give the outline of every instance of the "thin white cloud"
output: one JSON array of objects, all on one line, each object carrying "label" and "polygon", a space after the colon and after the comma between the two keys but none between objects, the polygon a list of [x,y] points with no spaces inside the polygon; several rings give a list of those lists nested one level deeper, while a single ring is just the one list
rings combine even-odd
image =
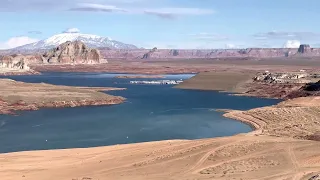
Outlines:
[{"label": "thin white cloud", "polygon": [[225,47],[227,49],[237,49],[239,47],[237,45],[233,44],[226,44]]},{"label": "thin white cloud", "polygon": [[[95,10],[99,9],[103,11],[112,10],[114,9],[114,5],[113,7],[105,5],[102,4],[120,5],[144,5],[142,4],[148,1],[144,0],[54,0],[56,1],[48,0],[1,0],[0,11],[8,12],[13,11],[15,12],[20,11],[59,11],[63,10],[79,8],[84,8],[78,10]],[[78,7],[79,4],[83,4],[87,7]]]},{"label": "thin white cloud", "polygon": [[35,34],[38,35],[43,33],[40,31],[35,30],[31,31],[28,31],[28,34]]},{"label": "thin white cloud", "polygon": [[203,33],[193,34],[189,34],[193,39],[197,40],[212,41],[222,41],[230,39],[227,36],[215,33],[211,33],[201,32]]},{"label": "thin white cloud", "polygon": [[299,48],[300,44],[301,44],[300,41],[296,40],[288,40],[283,46],[283,48]]},{"label": "thin white cloud", "polygon": [[69,11],[83,11],[100,12],[126,12],[127,10],[116,7],[117,6],[109,5],[96,4],[88,3],[81,3],[76,6],[78,7],[70,8]]},{"label": "thin white cloud", "polygon": [[67,29],[64,31],[62,32],[65,33],[80,33],[80,30],[77,28],[71,28]]},{"label": "thin white cloud", "polygon": [[214,11],[209,9],[193,8],[158,8],[156,9],[150,9],[144,10],[144,13],[149,15],[153,15],[162,18],[167,18],[171,19],[181,15],[206,15],[215,13]]},{"label": "thin white cloud", "polygon": [[0,49],[9,49],[24,45],[32,43],[39,41],[38,39],[34,39],[26,36],[20,36],[18,37],[13,37],[8,40],[5,42],[0,42]]},{"label": "thin white cloud", "polygon": [[258,33],[253,35],[256,40],[260,40],[277,39],[284,39],[288,40],[293,39],[297,39],[304,40],[309,39],[320,38],[320,33],[310,32],[294,32],[276,31],[269,31],[271,32]]}]

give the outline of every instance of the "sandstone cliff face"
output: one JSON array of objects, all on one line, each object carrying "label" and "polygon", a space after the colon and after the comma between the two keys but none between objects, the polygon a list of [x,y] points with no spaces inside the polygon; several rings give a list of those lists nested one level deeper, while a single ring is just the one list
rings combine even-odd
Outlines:
[{"label": "sandstone cliff face", "polygon": [[[100,51],[94,49],[92,50],[88,48],[82,43],[77,41],[78,45],[74,45],[70,41],[68,46],[66,43],[47,53],[42,57],[31,58],[33,63],[70,63],[68,64],[77,63],[89,64],[91,63],[102,63],[107,62],[102,58],[111,59],[196,59],[219,58],[260,58],[293,57],[320,57],[320,48],[311,48],[310,45],[303,44],[298,48],[258,48],[236,49],[159,49],[155,48],[151,49],[137,49],[133,50],[123,49],[116,50],[107,48],[101,48]],[[27,54],[44,53],[42,49],[37,51],[27,52],[19,52],[20,53]],[[0,51],[3,55],[17,52],[8,50],[6,51]],[[97,57],[100,56],[100,61],[98,62]]]},{"label": "sandstone cliff face", "polygon": [[106,63],[108,62],[101,57],[99,50],[95,49],[91,49],[86,46],[85,44],[80,41],[76,41],[72,42],[69,41],[60,45],[56,48],[44,54],[42,58],[44,63],[57,64],[91,64]]},{"label": "sandstone cliff face", "polygon": [[13,55],[11,56],[3,56],[0,60],[0,67],[3,68],[13,69],[20,70],[30,70],[30,69],[27,63],[27,58],[25,56],[21,55]]},{"label": "sandstone cliff face", "polygon": [[296,48],[258,48],[236,49],[160,49],[154,48],[150,50],[146,49],[128,50],[101,50],[102,55],[106,58],[111,59],[196,59],[219,58],[266,58],[287,57],[304,56],[309,57],[313,57],[320,56],[320,48],[312,48],[308,45],[301,45],[300,49]]}]

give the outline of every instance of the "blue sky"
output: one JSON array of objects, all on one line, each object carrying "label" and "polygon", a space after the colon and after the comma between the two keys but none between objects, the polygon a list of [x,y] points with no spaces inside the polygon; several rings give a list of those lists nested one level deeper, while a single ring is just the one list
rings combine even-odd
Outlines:
[{"label": "blue sky", "polygon": [[289,46],[295,46],[300,43],[307,43],[314,47],[320,46],[320,27],[319,23],[320,15],[320,0],[303,1],[299,0],[277,0],[272,1],[252,0],[89,0],[0,0],[0,49],[8,48],[46,38],[70,28],[77,28],[83,33],[106,36],[119,41],[136,45],[141,47],[178,48],[235,48],[258,47],[283,47],[287,41]]}]

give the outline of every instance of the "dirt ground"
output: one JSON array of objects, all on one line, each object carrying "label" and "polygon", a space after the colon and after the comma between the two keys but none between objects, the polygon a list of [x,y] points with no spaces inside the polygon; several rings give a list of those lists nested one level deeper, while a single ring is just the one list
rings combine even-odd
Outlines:
[{"label": "dirt ground", "polygon": [[244,93],[247,89],[245,88],[245,84],[251,82],[252,78],[253,77],[254,77],[256,73],[254,72],[232,71],[215,71],[211,72],[203,72],[198,74],[190,79],[186,80],[182,83],[176,86],[176,88],[186,89],[190,89],[209,90],[224,91],[236,93]]}]

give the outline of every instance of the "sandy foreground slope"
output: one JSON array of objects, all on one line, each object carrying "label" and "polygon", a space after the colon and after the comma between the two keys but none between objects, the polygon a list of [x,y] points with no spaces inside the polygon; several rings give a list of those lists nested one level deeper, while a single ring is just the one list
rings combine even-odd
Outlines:
[{"label": "sandy foreground slope", "polygon": [[16,179],[45,180],[83,180],[128,179],[132,180],[151,179],[183,179],[187,180],[210,179],[277,179],[281,180],[302,179],[309,179],[320,174],[320,141],[305,140],[312,136],[317,137],[317,133],[320,129],[320,97],[309,97],[287,101],[271,107],[259,108],[247,111],[229,111],[225,116],[249,123],[257,129],[253,132],[230,137],[195,140],[177,140],[113,146],[93,148],[23,152],[4,154],[0,154],[0,176],[2,180]]}]

